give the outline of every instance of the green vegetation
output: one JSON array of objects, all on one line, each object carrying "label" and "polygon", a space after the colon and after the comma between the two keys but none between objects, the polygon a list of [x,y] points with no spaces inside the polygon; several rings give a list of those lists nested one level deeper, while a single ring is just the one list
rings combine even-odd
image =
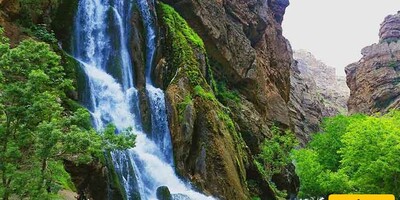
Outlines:
[{"label": "green vegetation", "polygon": [[178,111],[179,117],[179,121],[182,122],[183,120],[183,116],[186,109],[188,105],[193,105],[193,103],[191,95],[186,95],[183,101],[182,102],[177,104]]},{"label": "green vegetation", "polygon": [[69,177],[63,168],[62,163],[64,159],[70,160],[76,163],[87,163],[98,160],[103,157],[103,151],[120,150],[134,146],[134,136],[127,131],[118,135],[115,134],[115,127],[109,125],[103,133],[97,134],[91,126],[89,113],[81,107],[74,110],[66,110],[63,106],[68,100],[64,92],[73,90],[72,80],[65,78],[64,68],[60,64],[60,57],[52,51],[47,44],[30,40],[22,41],[16,48],[11,48],[8,39],[2,35],[4,30],[0,29],[0,171],[0,196],[6,200],[12,196],[21,199],[55,199],[59,188],[74,189]]},{"label": "green vegetation", "polygon": [[175,71],[180,70],[184,70],[184,73],[188,78],[192,86],[203,85],[205,81],[199,69],[199,64],[197,60],[196,52],[200,52],[205,55],[205,50],[204,45],[202,40],[190,27],[187,23],[173,8],[166,4],[162,3],[158,3],[158,13],[162,18],[162,22],[165,28],[167,38],[166,39],[167,46],[172,48],[167,49],[168,54],[167,58],[169,58],[168,62],[173,69],[169,70],[173,73],[167,75],[167,80],[172,80],[173,76],[175,76]]},{"label": "green vegetation", "polygon": [[396,68],[398,65],[398,61],[396,60],[391,60],[388,64],[388,66],[392,68]]},{"label": "green vegetation", "polygon": [[366,116],[362,115],[344,116],[338,116],[326,119],[323,124],[323,132],[315,135],[312,140],[305,149],[297,150],[293,153],[296,165],[297,173],[299,175],[301,183],[299,197],[304,198],[317,199],[321,197],[325,197],[333,193],[385,193],[394,194],[398,198],[400,194],[400,168],[398,164],[398,159],[400,156],[400,111],[394,111],[383,116]]},{"label": "green vegetation", "polygon": [[225,82],[217,82],[216,87],[216,95],[219,101],[225,105],[228,103],[226,102],[232,101],[238,104],[240,103],[240,99],[239,95],[236,91],[228,89],[228,88]]},{"label": "green vegetation", "polygon": [[265,175],[269,180],[275,174],[281,173],[285,166],[292,162],[291,161],[290,154],[293,148],[298,145],[297,140],[292,132],[288,131],[282,132],[278,127],[274,126],[271,129],[272,137],[264,141],[261,146],[261,151],[256,158],[257,166],[264,176]]},{"label": "green vegetation", "polygon": [[43,12],[46,10],[51,11],[57,8],[61,1],[62,0],[16,0],[19,4],[21,7],[21,14],[20,19],[22,24],[26,26],[32,25],[34,22],[41,21],[42,23],[46,23],[50,21],[50,18],[49,13]]},{"label": "green vegetation", "polygon": [[33,33],[29,35],[33,35],[40,40],[47,43],[52,44],[56,44],[57,42],[56,36],[55,35],[53,31],[48,31],[48,28],[46,24],[39,24],[37,25],[33,25],[31,28],[32,32]]},{"label": "green vegetation", "polygon": [[213,93],[211,92],[206,91],[199,85],[197,85],[194,89],[195,95],[199,96],[207,100],[214,101],[216,101],[216,99]]},{"label": "green vegetation", "polygon": [[255,157],[254,164],[259,172],[262,176],[262,179],[269,183],[270,188],[274,191],[276,195],[283,198],[287,195],[285,191],[279,191],[276,187],[272,180],[272,176],[283,172],[284,168],[292,162],[290,154],[293,148],[298,145],[298,142],[294,135],[291,131],[281,131],[277,126],[272,126],[271,129],[272,137],[265,139],[260,148],[261,152]]},{"label": "green vegetation", "polygon": [[162,14],[163,12],[163,19],[166,24],[171,30],[169,30],[176,34],[179,34],[184,37],[186,41],[190,42],[191,44],[200,48],[204,48],[204,44],[202,40],[193,29],[190,28],[185,19],[182,18],[172,7],[168,5],[163,3],[159,3],[159,9],[160,7]]}]

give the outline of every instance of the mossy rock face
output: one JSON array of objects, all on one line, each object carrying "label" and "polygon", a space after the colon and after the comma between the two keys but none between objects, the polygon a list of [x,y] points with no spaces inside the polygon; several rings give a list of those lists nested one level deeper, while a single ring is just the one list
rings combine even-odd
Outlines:
[{"label": "mossy rock face", "polygon": [[177,171],[183,176],[189,179],[203,192],[222,199],[249,199],[248,189],[246,185],[246,175],[245,166],[247,162],[247,154],[243,140],[237,131],[234,123],[222,105],[217,99],[209,83],[211,78],[207,72],[208,64],[204,44],[198,35],[192,30],[181,16],[172,8],[166,4],[158,3],[157,8],[158,19],[161,27],[163,54],[165,63],[159,67],[163,84],[166,89],[167,106]]}]

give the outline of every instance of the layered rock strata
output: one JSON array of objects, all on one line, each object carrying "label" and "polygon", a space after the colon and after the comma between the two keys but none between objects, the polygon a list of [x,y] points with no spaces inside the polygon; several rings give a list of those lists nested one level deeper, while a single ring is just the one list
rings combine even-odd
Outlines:
[{"label": "layered rock strata", "polygon": [[362,49],[361,53],[363,56],[358,62],[351,64],[346,67],[347,83],[350,88],[351,92],[350,98],[348,102],[349,112],[352,113],[360,113],[371,114],[379,112],[385,113],[392,109],[398,109],[400,106],[400,36],[399,32],[400,28],[400,13],[388,16],[381,25],[380,34],[380,43],[370,45]]}]

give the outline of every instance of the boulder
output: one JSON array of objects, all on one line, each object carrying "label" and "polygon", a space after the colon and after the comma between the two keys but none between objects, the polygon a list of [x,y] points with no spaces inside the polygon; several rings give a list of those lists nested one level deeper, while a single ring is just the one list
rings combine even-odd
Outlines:
[{"label": "boulder", "polygon": [[156,195],[158,200],[171,200],[173,199],[168,187],[166,186],[161,186],[159,187],[158,187],[156,191]]}]

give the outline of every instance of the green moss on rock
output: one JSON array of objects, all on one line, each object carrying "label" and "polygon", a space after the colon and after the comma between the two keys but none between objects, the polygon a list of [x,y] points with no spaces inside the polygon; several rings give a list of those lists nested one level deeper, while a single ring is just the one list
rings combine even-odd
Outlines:
[{"label": "green moss on rock", "polygon": [[[205,51],[204,44],[201,38],[191,29],[187,23],[173,8],[166,4],[162,3],[158,3],[158,15],[162,17],[162,22],[165,28],[166,41],[165,41],[170,48],[166,53],[168,53],[167,58],[173,69],[169,70],[170,73],[166,74],[166,80],[172,81],[180,78],[178,77],[174,78],[176,70],[184,70],[184,74],[188,77],[190,82],[193,86],[200,85],[204,84],[204,78],[199,68],[197,67],[199,64],[197,60],[196,52],[198,52],[205,55]],[[166,86],[169,82],[165,84]]]},{"label": "green moss on rock", "polygon": [[179,117],[179,121],[182,122],[184,117],[183,116],[185,111],[187,107],[187,106],[192,105],[193,105],[193,101],[191,95],[189,94],[187,95],[186,95],[183,101],[177,104],[177,106]]},{"label": "green moss on rock", "polygon": [[[202,177],[193,182],[202,189],[212,190],[217,194],[222,194],[226,197],[245,197],[248,190],[245,185],[246,176],[245,167],[247,160],[247,154],[245,144],[240,134],[237,130],[228,110],[219,102],[214,93],[217,87],[209,68],[208,61],[203,41],[189,26],[183,18],[171,7],[162,3],[157,3],[157,12],[163,38],[163,56],[165,56],[166,63],[163,75],[163,83],[167,87],[167,95],[173,109],[176,113],[178,121],[172,120],[171,130],[174,140],[181,145],[175,151],[178,170],[191,171],[190,173],[200,173]],[[188,105],[193,105],[194,114],[190,116],[185,115]],[[221,177],[207,176],[205,164],[210,174],[215,173],[221,174]],[[216,189],[210,189],[216,184],[222,188]],[[223,187],[230,187],[229,191],[222,189]],[[220,168],[214,168],[214,166],[225,166]],[[203,185],[203,181],[207,181],[207,185]],[[212,81],[207,83],[207,78]]]}]

